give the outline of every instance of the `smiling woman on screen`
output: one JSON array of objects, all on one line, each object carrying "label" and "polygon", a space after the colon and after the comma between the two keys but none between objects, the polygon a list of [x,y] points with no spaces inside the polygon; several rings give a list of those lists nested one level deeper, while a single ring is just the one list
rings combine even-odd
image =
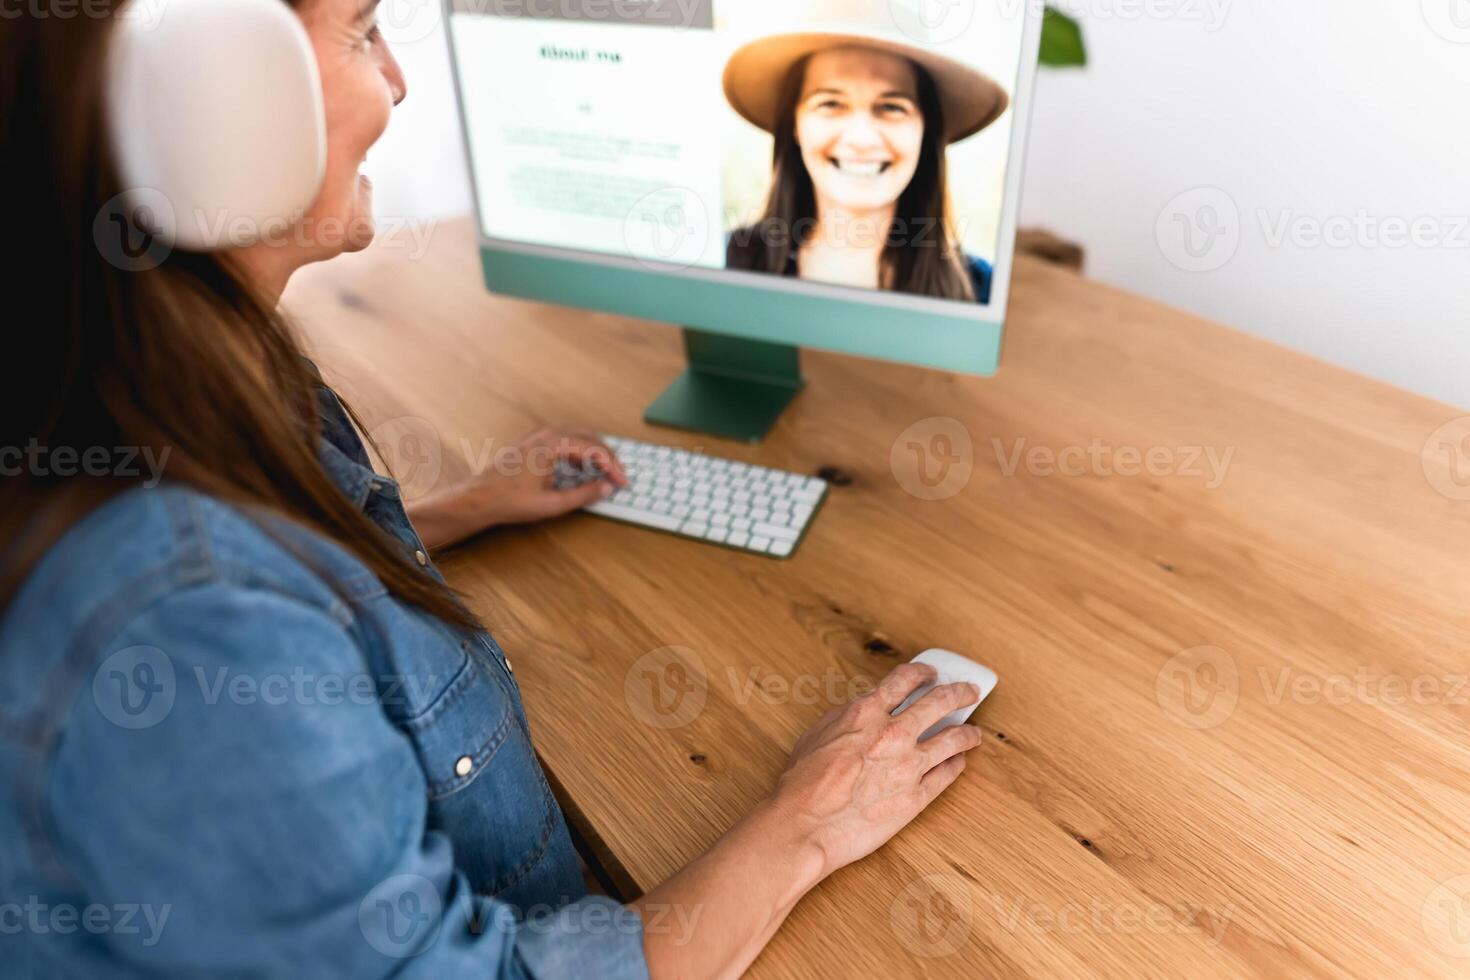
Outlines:
[{"label": "smiling woman on screen", "polygon": [[1010,99],[999,85],[975,69],[924,48],[865,30],[774,35],[740,47],[727,64],[723,82],[728,101],[741,116],[774,137],[772,184],[763,214],[755,224],[732,232],[727,248],[727,267],[840,284],[987,303],[993,270],[986,261],[965,254],[951,225],[945,159],[947,146],[983,130],[1004,112]]}]

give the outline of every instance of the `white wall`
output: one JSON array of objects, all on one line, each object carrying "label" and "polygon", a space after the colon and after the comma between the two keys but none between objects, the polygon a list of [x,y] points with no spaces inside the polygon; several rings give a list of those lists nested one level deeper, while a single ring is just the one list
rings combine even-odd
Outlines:
[{"label": "white wall", "polygon": [[[1470,409],[1470,0],[1061,0],[1085,22],[1092,63],[1084,72],[1043,72],[1034,113],[1022,223],[1045,226],[1088,247],[1089,274],[1452,404]],[[470,208],[442,29],[414,26],[395,48],[410,80],[410,96],[366,167],[378,185],[378,212],[389,217],[442,216]]]},{"label": "white wall", "polygon": [[[1085,72],[1046,74],[1038,87],[1023,216],[1087,244],[1090,274],[1452,404],[1470,408],[1470,110],[1470,32],[1470,3],[1461,0],[1227,0],[1219,29],[1186,15],[1206,7],[1186,0],[1162,4],[1176,15],[1165,19],[1100,19],[1110,0],[1093,0],[1087,26],[1092,64]],[[1158,221],[1176,195],[1199,187],[1216,187],[1227,195],[1196,195],[1181,202],[1189,220],[1198,204],[1239,211],[1238,246],[1232,259],[1228,235],[1199,264],[1218,269],[1192,272],[1173,207]],[[1421,244],[1389,248],[1397,223],[1420,222]],[[1346,234],[1343,247],[1309,243],[1313,229]],[[1455,44],[1430,27],[1436,22],[1449,37],[1456,3],[1464,25]]]}]

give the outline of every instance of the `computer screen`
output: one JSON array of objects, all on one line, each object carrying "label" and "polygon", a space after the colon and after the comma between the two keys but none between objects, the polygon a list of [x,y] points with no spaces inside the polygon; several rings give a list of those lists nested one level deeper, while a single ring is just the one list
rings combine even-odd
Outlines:
[{"label": "computer screen", "polygon": [[803,291],[851,300],[943,308],[944,315],[1002,320],[1014,228],[1026,72],[1035,68],[1035,3],[940,0],[450,0],[450,41],[483,240],[490,246],[627,261],[667,274]]}]

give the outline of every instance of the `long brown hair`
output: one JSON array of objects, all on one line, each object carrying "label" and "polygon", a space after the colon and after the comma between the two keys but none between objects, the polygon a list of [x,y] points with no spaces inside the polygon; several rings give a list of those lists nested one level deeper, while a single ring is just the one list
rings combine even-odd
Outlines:
[{"label": "long brown hair", "polygon": [[[0,187],[7,196],[10,225],[0,249],[12,329],[5,332],[12,366],[0,388],[0,447],[38,446],[73,453],[131,447],[167,461],[166,478],[238,505],[266,530],[279,515],[328,537],[352,551],[398,598],[457,626],[478,625],[453,592],[409,562],[399,545],[355,507],[331,480],[315,455],[319,432],[315,382],[289,327],[220,256],[174,251],[155,267],[130,272],[104,257],[93,223],[122,189],[106,135],[104,58],[117,4],[108,0],[104,17],[97,3],[71,18],[29,14],[8,20],[0,36]],[[23,467],[0,478],[0,610],[7,606],[36,562],[65,530],[96,506],[141,481],[126,474],[57,476],[58,467]]]},{"label": "long brown hair", "polygon": [[[895,291],[974,302],[974,289],[951,226],[947,189],[945,125],[937,90],[931,76],[918,64],[909,62],[916,76],[919,108],[925,124],[920,156],[913,179],[900,195],[880,261],[880,283]],[[814,187],[796,137],[796,116],[810,55],[794,65],[784,82],[774,139],[772,184],[763,215],[755,225],[733,232],[728,251],[731,266],[785,276],[795,255],[816,228],[816,201]]]}]

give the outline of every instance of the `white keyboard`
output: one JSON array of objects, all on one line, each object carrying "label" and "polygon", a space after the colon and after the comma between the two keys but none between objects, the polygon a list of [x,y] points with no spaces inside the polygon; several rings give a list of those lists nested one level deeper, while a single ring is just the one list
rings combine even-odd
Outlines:
[{"label": "white keyboard", "polygon": [[[795,550],[827,490],[826,480],[619,437],[605,437],[629,476],[629,486],[585,509],[592,514],[777,558],[788,558]],[[574,467],[558,470],[557,480],[560,485],[597,477]]]}]

